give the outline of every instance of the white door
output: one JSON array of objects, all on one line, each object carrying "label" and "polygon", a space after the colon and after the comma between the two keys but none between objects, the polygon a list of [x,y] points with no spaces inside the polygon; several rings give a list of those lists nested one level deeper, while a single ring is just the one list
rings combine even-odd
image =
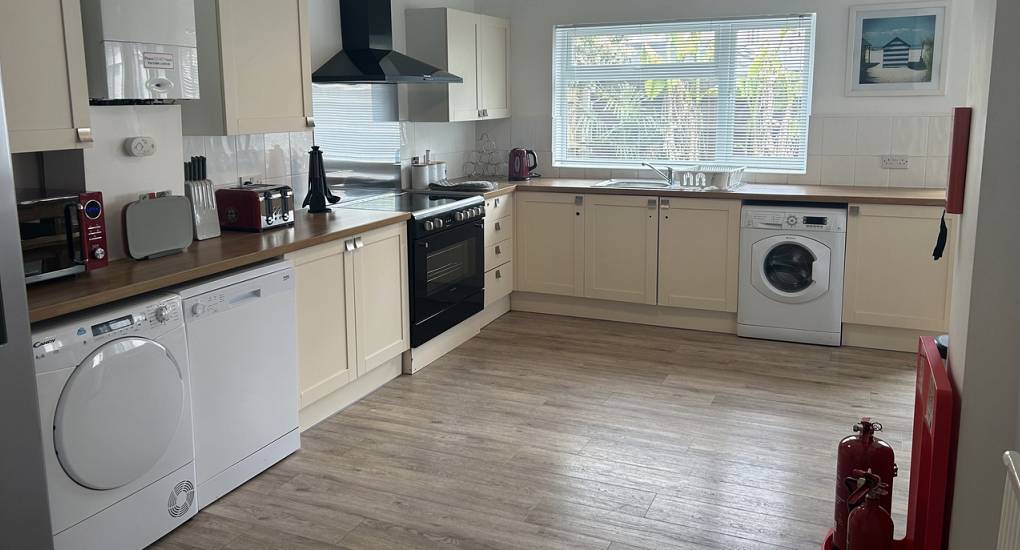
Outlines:
[{"label": "white door", "polygon": [[354,283],[355,327],[357,343],[357,376],[362,376],[373,369],[398,356],[410,347],[409,322],[408,254],[405,229],[403,223],[371,232],[356,238],[356,248],[350,256],[353,264]]},{"label": "white door", "polygon": [[516,290],[570,296],[582,296],[584,291],[584,238],[584,196],[558,193],[517,193],[514,219],[517,225],[515,240],[515,276]]},{"label": "white door", "polygon": [[186,404],[185,379],[176,358],[162,345],[146,338],[126,337],[109,342],[96,349],[72,372],[64,387],[56,408],[53,426],[54,445],[60,465],[70,478],[80,485],[95,490],[111,490],[128,484],[149,472],[165,454],[179,429]]},{"label": "white door", "polygon": [[793,235],[778,235],[759,240],[751,246],[751,284],[758,292],[775,301],[790,304],[807,303],[824,295],[829,291],[831,252],[826,245],[808,237]]}]

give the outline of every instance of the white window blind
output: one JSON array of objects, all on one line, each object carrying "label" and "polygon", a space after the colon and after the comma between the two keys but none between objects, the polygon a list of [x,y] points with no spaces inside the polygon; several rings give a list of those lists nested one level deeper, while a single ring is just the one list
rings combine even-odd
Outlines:
[{"label": "white window blind", "polygon": [[805,170],[812,84],[815,14],[778,17],[588,26],[561,26],[554,29],[553,68],[553,165],[569,167],[636,168],[643,162],[744,166],[757,171],[801,172]]},{"label": "white window blind", "polygon": [[313,112],[316,122],[314,134],[316,144],[321,147],[326,161],[367,163],[398,164],[401,145],[401,134],[397,111],[397,87],[392,85],[346,84],[314,84],[312,90]]}]

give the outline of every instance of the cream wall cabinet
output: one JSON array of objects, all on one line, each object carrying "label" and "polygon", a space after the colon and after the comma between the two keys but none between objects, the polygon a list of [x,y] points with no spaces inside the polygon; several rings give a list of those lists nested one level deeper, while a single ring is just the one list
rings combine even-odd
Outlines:
[{"label": "cream wall cabinet", "polygon": [[92,141],[89,117],[89,107],[80,6],[79,0],[6,0],[0,3],[0,70],[2,70],[8,129],[12,153],[88,147]]},{"label": "cream wall cabinet", "polygon": [[390,360],[401,355],[409,346],[407,255],[406,228],[404,224],[396,224],[347,239],[320,245],[286,255],[295,265],[300,405],[304,408],[329,395]]},{"label": "cream wall cabinet", "polygon": [[462,77],[463,83],[443,84],[410,87],[408,91],[410,118],[415,121],[472,121],[510,117],[509,67],[510,45],[510,26],[508,20],[447,8],[408,9],[405,16],[410,23],[407,27],[407,54]]},{"label": "cream wall cabinet", "polygon": [[[934,262],[931,254],[943,210],[937,207],[882,205],[850,205],[847,234],[843,319],[845,323],[930,331],[947,331],[950,308],[951,279],[955,246],[952,238],[941,261]],[[947,218],[951,236],[955,236],[956,219]]]},{"label": "cream wall cabinet", "polygon": [[584,297],[637,303],[656,304],[656,288],[658,257],[658,199],[653,197],[612,195],[589,195],[584,197],[585,241]]},{"label": "cream wall cabinet", "polygon": [[736,312],[739,265],[740,201],[731,200],[662,198],[659,212],[658,305],[717,311]]},{"label": "cream wall cabinet", "polygon": [[198,45],[201,99],[182,101],[182,121],[185,135],[228,135],[281,132],[306,130],[314,125],[311,95],[311,71],[308,7],[308,0],[198,0],[195,8]]},{"label": "cream wall cabinet", "polygon": [[585,249],[584,196],[560,193],[525,192],[516,194],[514,212],[517,225],[514,260],[515,268],[515,290],[571,296],[584,296]]}]

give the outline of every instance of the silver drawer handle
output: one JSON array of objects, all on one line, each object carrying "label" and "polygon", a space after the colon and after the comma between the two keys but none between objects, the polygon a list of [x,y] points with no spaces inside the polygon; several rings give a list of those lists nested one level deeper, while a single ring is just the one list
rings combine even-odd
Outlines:
[{"label": "silver drawer handle", "polygon": [[495,222],[495,226],[494,227],[496,231],[500,231],[501,230],[501,226],[500,222]]},{"label": "silver drawer handle", "polygon": [[364,243],[361,237],[357,237],[355,240],[355,248],[360,249],[364,247]]},{"label": "silver drawer handle", "polygon": [[314,117],[308,116],[304,118],[306,122],[306,127],[313,128],[316,126]]},{"label": "silver drawer handle", "polygon": [[582,205],[583,205],[583,196],[575,196],[575,199],[574,204],[579,206]]},{"label": "silver drawer handle", "polygon": [[661,199],[660,204],[660,208],[666,210],[670,209],[670,203],[669,199]]},{"label": "silver drawer handle", "polygon": [[501,255],[501,250],[500,246],[497,245],[495,248],[495,254],[497,255]]},{"label": "silver drawer handle", "polygon": [[500,203],[500,199],[499,198],[495,198],[497,199],[494,199],[494,206],[498,208]]},{"label": "silver drawer handle", "polygon": [[497,280],[502,278],[501,272],[498,268],[495,273],[495,277]]},{"label": "silver drawer handle", "polygon": [[655,208],[657,204],[657,200],[655,199],[650,199],[647,201],[647,205],[649,209],[653,209]]},{"label": "silver drawer handle", "polygon": [[345,250],[348,252],[352,252],[354,251],[356,247],[355,242],[353,239],[349,239],[344,242]]},{"label": "silver drawer handle", "polygon": [[856,216],[860,215],[860,207],[855,205],[850,205],[852,206],[849,206],[848,212],[850,216]]},{"label": "silver drawer handle", "polygon": [[94,141],[91,128],[89,127],[81,127],[75,129],[78,140],[83,143],[93,143]]}]

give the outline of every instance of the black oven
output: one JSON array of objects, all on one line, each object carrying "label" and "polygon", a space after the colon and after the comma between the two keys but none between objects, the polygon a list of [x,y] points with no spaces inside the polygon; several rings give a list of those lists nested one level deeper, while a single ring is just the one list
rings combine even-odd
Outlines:
[{"label": "black oven", "polygon": [[410,273],[411,345],[416,348],[482,310],[484,306],[484,231],[483,218],[479,216],[464,218],[461,213],[411,220]]}]

